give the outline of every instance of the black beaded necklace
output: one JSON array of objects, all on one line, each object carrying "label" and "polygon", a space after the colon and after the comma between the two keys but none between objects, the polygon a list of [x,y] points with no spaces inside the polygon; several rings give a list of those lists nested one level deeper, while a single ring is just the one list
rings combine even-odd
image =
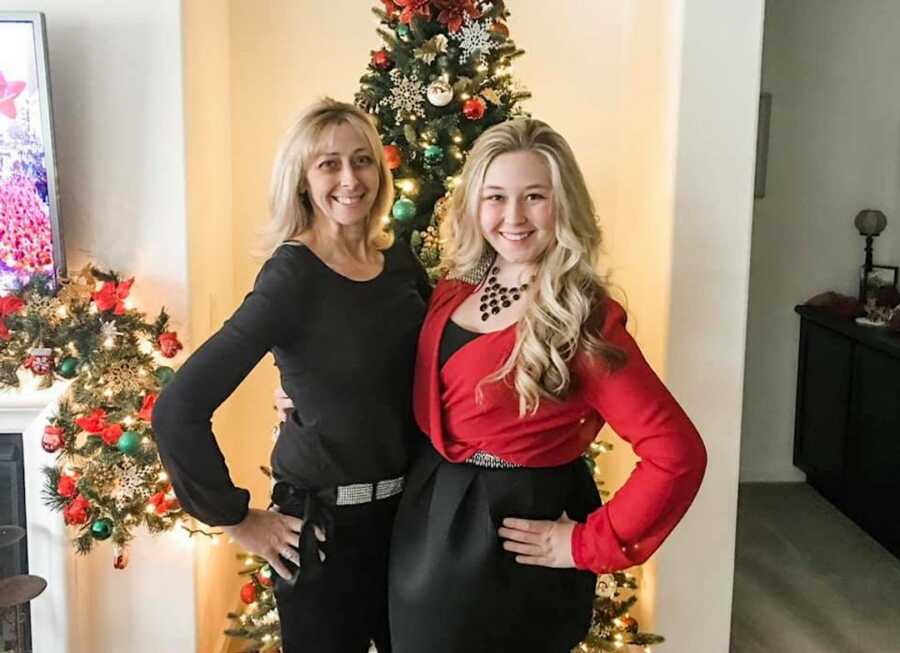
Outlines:
[{"label": "black beaded necklace", "polygon": [[507,287],[500,285],[497,279],[500,270],[500,266],[494,266],[490,271],[480,298],[481,321],[486,321],[493,315],[497,315],[504,309],[509,307],[520,298],[529,287],[528,281],[518,286]]}]

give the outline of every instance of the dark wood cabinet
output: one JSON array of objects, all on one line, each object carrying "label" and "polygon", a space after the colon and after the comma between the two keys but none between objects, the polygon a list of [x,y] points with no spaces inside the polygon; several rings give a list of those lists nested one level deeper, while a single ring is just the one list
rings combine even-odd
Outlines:
[{"label": "dark wood cabinet", "polygon": [[881,329],[857,325],[852,321],[813,307],[800,306],[795,309],[801,317],[794,451],[794,464],[807,473],[807,482],[894,554],[900,557],[900,336]]}]

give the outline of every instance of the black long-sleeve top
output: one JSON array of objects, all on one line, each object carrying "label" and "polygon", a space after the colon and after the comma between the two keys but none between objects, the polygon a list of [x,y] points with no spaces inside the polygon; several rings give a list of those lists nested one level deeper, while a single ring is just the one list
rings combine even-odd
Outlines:
[{"label": "black long-sleeve top", "polygon": [[298,244],[283,244],[262,267],[252,290],[222,328],[192,354],[161,394],[154,407],[152,424],[163,464],[184,510],[209,525],[231,525],[242,521],[249,507],[249,491],[234,486],[211,428],[212,414],[269,351],[273,353],[283,388],[296,407],[273,450],[271,460],[274,478],[314,489],[393,478],[402,475],[407,468],[410,441],[419,433],[412,418],[411,393],[417,336],[424,317],[428,287],[423,270],[405,243],[398,241],[384,252],[384,270],[371,281],[353,281],[331,269],[308,248]]}]

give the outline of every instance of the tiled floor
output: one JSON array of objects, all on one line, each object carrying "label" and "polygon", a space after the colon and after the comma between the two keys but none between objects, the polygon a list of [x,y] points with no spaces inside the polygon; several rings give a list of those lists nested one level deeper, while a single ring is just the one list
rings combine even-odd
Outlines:
[{"label": "tiled floor", "polygon": [[731,653],[900,653],[900,562],[806,484],[749,483],[740,485],[738,514],[737,547]]}]

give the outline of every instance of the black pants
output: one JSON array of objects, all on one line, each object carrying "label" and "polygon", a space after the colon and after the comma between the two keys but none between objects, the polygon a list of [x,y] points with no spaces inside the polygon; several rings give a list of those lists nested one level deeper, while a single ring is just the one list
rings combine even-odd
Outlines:
[{"label": "black pants", "polygon": [[584,462],[580,459],[556,468],[487,469],[467,464],[451,464],[429,447],[413,463],[396,520],[390,562],[390,611],[392,643],[395,653],[561,653],[574,647],[586,634],[590,627],[596,575],[577,569],[556,569],[518,564],[514,554],[504,550],[496,530],[507,516],[535,519],[556,519],[565,510],[572,519],[581,521],[600,505],[599,493]]},{"label": "black pants", "polygon": [[[301,568],[298,581],[293,587],[276,575],[274,590],[280,621],[283,653],[366,653],[373,641],[379,653],[391,653],[387,611],[387,565],[392,526],[400,496],[359,505],[331,507],[333,526],[326,542],[320,546],[327,556],[323,568],[313,579],[305,578]],[[300,513],[281,510],[302,518]]]}]

